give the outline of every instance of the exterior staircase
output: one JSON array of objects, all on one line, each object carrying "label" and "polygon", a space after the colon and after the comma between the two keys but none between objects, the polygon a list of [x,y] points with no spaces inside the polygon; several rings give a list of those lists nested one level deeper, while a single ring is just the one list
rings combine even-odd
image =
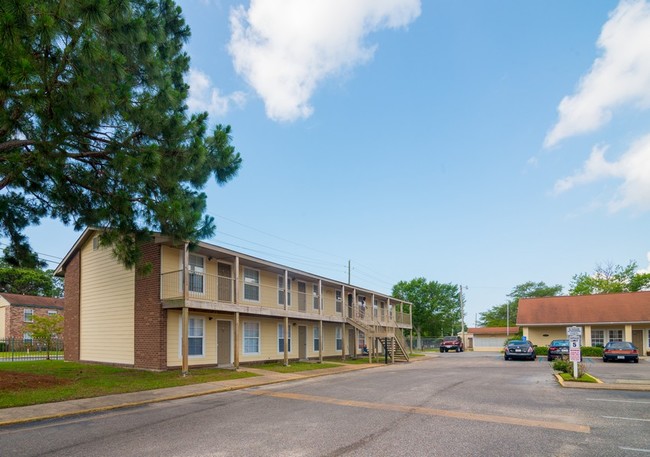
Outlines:
[{"label": "exterior staircase", "polygon": [[[375,344],[374,347],[378,349],[380,342],[386,352],[387,349],[388,357],[392,363],[397,362],[409,362],[410,359],[407,350],[407,346],[400,328],[389,327],[378,325],[371,325],[364,321],[349,317],[346,322],[364,333],[367,341],[374,340]],[[381,358],[385,357],[385,352],[379,352],[373,356]]]}]

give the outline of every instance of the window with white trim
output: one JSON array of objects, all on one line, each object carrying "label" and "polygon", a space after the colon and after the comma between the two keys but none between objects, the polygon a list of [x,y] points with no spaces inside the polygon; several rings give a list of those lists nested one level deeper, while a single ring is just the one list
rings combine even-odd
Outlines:
[{"label": "window with white trim", "polygon": [[[280,323],[278,326],[278,353],[284,353],[284,323]],[[287,352],[291,352],[291,347],[292,327],[288,326],[287,348]]]},{"label": "window with white trim", "polygon": [[248,268],[244,268],[244,299],[250,301],[260,301],[260,271]]},{"label": "window with white trim", "polygon": [[609,330],[608,333],[608,337],[609,337],[608,341],[623,341],[623,330]]},{"label": "window with white trim", "polygon": [[319,289],[318,284],[312,284],[313,305],[313,309],[315,310],[319,310],[320,308]]},{"label": "window with white trim", "polygon": [[23,337],[24,343],[32,343],[32,334],[29,332],[25,332],[24,334],[23,332]]},{"label": "window with white trim", "polygon": [[260,326],[259,322],[243,322],[243,350],[244,354],[260,354]]},{"label": "window with white trim", "polygon": [[314,326],[313,329],[313,351],[319,351],[320,349],[320,330],[318,326]]},{"label": "window with white trim", "polygon": [[604,330],[596,330],[592,329],[591,334],[591,346],[594,347],[603,347],[604,345]]},{"label": "window with white trim", "polygon": [[337,326],[335,329],[335,339],[336,349],[337,351],[341,351],[343,346],[342,335],[342,328]]},{"label": "window with white trim", "polygon": [[359,331],[358,336],[358,348],[359,350],[363,350],[366,345],[365,334],[364,332]]},{"label": "window with white trim", "polygon": [[378,300],[376,299],[374,299],[373,308],[373,315],[374,319],[377,319],[378,317]]},{"label": "window with white trim", "polygon": [[188,334],[188,356],[204,356],[204,349],[205,321],[203,317],[189,317]]},{"label": "window with white trim", "polygon": [[33,322],[34,310],[30,308],[25,308],[24,311],[24,322]]},{"label": "window with white trim", "polygon": [[204,275],[205,271],[204,267],[205,257],[193,254],[189,254],[189,291],[192,292],[202,294],[204,293]]},{"label": "window with white trim", "polygon": [[[285,294],[284,283],[284,276],[279,274],[278,279],[278,305],[284,305],[284,298]],[[288,306],[291,306],[291,286],[292,288],[291,278],[287,278],[287,298]]]},{"label": "window with white trim", "polygon": [[341,314],[342,310],[342,291],[340,290],[335,290],[335,300],[336,312]]}]

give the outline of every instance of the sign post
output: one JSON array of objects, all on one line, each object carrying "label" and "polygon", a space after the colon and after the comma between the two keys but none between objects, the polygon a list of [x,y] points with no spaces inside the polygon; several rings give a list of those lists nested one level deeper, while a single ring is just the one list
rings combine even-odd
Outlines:
[{"label": "sign post", "polygon": [[573,326],[571,327],[567,327],[567,335],[569,339],[569,359],[573,364],[573,377],[578,379],[578,363],[581,359],[581,343],[582,327]]}]

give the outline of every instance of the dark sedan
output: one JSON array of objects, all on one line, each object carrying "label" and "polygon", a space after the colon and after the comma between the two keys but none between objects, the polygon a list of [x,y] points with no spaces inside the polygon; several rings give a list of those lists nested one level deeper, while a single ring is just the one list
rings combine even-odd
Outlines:
[{"label": "dark sedan", "polygon": [[548,347],[548,351],[547,360],[551,361],[556,358],[561,358],[565,356],[569,357],[569,348],[570,344],[568,339],[562,339],[558,340],[554,340],[550,343]]},{"label": "dark sedan", "polygon": [[534,349],[534,345],[528,340],[513,340],[508,342],[505,348],[504,356],[504,360],[517,359],[521,359],[536,360],[536,354]]},{"label": "dark sedan", "polygon": [[614,361],[630,361],[635,363],[639,362],[638,348],[630,342],[620,341],[610,341],[605,346],[603,350],[603,362]]}]

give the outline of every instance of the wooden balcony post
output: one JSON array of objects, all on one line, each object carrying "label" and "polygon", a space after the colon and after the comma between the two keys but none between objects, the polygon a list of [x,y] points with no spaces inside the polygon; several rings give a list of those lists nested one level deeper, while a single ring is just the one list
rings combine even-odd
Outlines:
[{"label": "wooden balcony post", "polygon": [[324,302],[322,294],[322,281],[323,280],[319,279],[318,284],[319,309],[320,320],[319,321],[319,363],[322,363],[323,359],[322,351],[323,341],[323,322],[322,318],[324,305]]},{"label": "wooden balcony post", "polygon": [[240,330],[240,312],[235,312],[234,347],[234,365],[235,369],[239,369],[240,357],[239,358],[240,351],[240,338],[239,334]]},{"label": "wooden balcony post", "polygon": [[184,243],[183,262],[183,297],[182,320],[182,339],[181,343],[182,365],[182,375],[185,376],[189,373],[189,363],[188,359],[189,347],[189,310],[187,306],[187,301],[189,297],[189,247],[188,243]]},{"label": "wooden balcony post", "polygon": [[346,347],[347,341],[346,328],[346,324],[342,322],[342,360],[346,360]]},{"label": "wooden balcony post", "polygon": [[[289,365],[288,356],[288,335],[289,329],[288,314],[284,319],[284,365],[287,366]],[[288,272],[289,271],[285,270],[283,279],[284,283],[284,307],[285,313],[288,313]]]}]

